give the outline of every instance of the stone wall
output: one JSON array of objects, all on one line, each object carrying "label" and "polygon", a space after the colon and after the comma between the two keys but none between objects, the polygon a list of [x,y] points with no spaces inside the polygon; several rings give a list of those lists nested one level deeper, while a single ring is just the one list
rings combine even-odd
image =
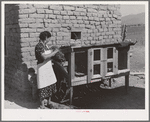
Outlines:
[{"label": "stone wall", "polygon": [[[51,39],[53,44],[57,44],[59,46],[75,44],[83,44],[87,45],[91,44],[95,44],[114,43],[120,41],[121,37],[121,22],[120,5],[93,4],[71,4],[73,5],[65,4],[58,4],[60,5],[52,4],[42,4],[44,5],[38,4],[6,4],[5,7],[5,39],[7,43],[7,54],[5,60],[5,82],[15,86],[23,91],[28,91],[29,87],[27,80],[27,69],[31,67],[36,68],[36,63],[34,51],[34,47],[38,42],[38,37],[40,33],[45,30],[50,31],[52,35]],[[74,31],[81,32],[81,39],[76,39],[78,40],[71,39],[71,32]]]}]

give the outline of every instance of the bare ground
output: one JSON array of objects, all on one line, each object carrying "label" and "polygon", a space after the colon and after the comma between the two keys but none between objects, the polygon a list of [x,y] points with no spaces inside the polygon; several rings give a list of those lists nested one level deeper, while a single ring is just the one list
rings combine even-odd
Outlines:
[{"label": "bare ground", "polygon": [[[92,109],[144,109],[145,107],[145,79],[142,79],[136,76],[130,76],[130,85],[128,94],[126,94],[124,85],[124,77],[116,78],[114,83],[113,81],[112,84],[112,88],[110,89],[99,88],[99,89],[95,91],[91,89],[92,91],[86,90],[88,89],[83,88],[85,86],[81,86],[80,89],[82,87],[81,93],[77,95],[78,99],[73,100],[73,106],[76,106],[77,108]],[[5,102],[4,102],[6,110],[7,109],[37,109],[39,106],[39,102],[33,102],[31,98],[31,95],[27,95],[20,92],[15,89],[12,89],[8,87],[6,87],[5,90]],[[66,106],[59,106],[61,110],[62,109],[67,108],[68,104],[67,102]],[[76,94],[79,88],[74,88],[74,94]],[[55,109],[59,109],[57,105]]]}]

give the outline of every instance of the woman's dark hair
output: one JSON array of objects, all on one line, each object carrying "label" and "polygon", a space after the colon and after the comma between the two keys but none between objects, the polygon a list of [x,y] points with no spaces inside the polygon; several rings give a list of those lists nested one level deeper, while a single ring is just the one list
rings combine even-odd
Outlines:
[{"label": "woman's dark hair", "polygon": [[34,68],[29,68],[28,70],[28,74],[32,73],[36,73],[35,72]]},{"label": "woman's dark hair", "polygon": [[51,37],[51,33],[47,31],[44,31],[40,33],[39,37],[41,40],[45,40],[46,38],[47,36],[47,38]]}]

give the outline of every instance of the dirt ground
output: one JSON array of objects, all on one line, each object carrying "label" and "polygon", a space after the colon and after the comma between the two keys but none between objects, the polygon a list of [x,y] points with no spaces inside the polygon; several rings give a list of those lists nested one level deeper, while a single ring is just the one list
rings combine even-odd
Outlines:
[{"label": "dirt ground", "polygon": [[[131,76],[130,74],[129,90],[128,94],[126,94],[125,89],[125,81],[124,77],[117,78],[112,82],[112,86],[110,89],[100,88],[99,86],[95,85],[93,86],[95,90],[87,90],[84,85],[79,88],[74,88],[74,95],[75,93],[77,99],[73,99],[73,106],[75,106],[76,107],[71,107],[69,108],[92,109],[144,109],[145,107],[145,77],[144,75],[138,76]],[[4,96],[5,94],[4,108],[7,109],[37,109],[39,106],[39,102],[33,102],[31,98],[31,95],[29,95],[22,93],[17,90],[7,86],[5,86],[5,91]],[[131,72],[136,71],[144,72],[145,68],[145,52],[145,48],[143,47],[136,47],[131,50],[132,54],[131,61]],[[62,109],[68,107],[68,103],[66,103],[66,106],[62,106],[56,108],[58,109]],[[79,89],[81,89],[81,93],[78,93]]]},{"label": "dirt ground", "polygon": [[[130,85],[128,94],[126,94],[124,84],[125,86],[124,77],[116,78],[114,82],[112,82],[112,86],[111,89],[100,88],[101,87],[97,86],[95,87],[98,88],[100,89],[93,90],[91,87],[91,91],[86,89],[84,86],[80,86],[80,88],[74,88],[74,94],[79,98],[73,100],[73,106],[77,107],[75,108],[86,109],[144,109],[145,107],[145,81],[144,77],[139,78],[138,76],[130,76]],[[9,88],[11,87],[6,87],[5,90],[5,102],[4,102],[6,110],[7,109],[37,109],[39,106],[39,102],[33,102],[31,98],[31,95],[27,95],[20,92],[15,89]],[[79,89],[80,89],[80,94],[76,95]],[[68,106],[68,102],[66,105],[63,109],[65,109],[66,106]],[[58,109],[60,108],[55,108]]]}]

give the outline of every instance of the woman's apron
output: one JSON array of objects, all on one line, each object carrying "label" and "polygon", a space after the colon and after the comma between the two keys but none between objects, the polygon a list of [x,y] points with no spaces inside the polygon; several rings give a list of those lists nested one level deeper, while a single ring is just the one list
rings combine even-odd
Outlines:
[{"label": "woman's apron", "polygon": [[[37,85],[38,89],[40,89],[46,87],[55,83],[56,83],[56,77],[54,73],[52,65],[51,60],[47,60],[42,63],[38,64],[37,69]],[[45,54],[47,54],[51,53],[51,50],[47,50],[49,51],[45,51]]]}]

